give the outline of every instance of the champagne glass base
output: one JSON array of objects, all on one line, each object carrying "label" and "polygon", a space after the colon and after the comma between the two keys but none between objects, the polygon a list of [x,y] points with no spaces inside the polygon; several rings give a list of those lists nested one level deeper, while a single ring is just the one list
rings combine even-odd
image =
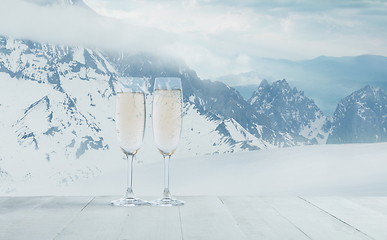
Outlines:
[{"label": "champagne glass base", "polygon": [[119,199],[118,199],[111,202],[110,205],[119,206],[123,206],[125,207],[130,206],[134,206],[149,205],[149,202],[138,198],[130,198],[124,197]]},{"label": "champagne glass base", "polygon": [[150,205],[155,206],[180,206],[185,204],[185,202],[183,201],[168,197],[165,197],[149,202]]}]

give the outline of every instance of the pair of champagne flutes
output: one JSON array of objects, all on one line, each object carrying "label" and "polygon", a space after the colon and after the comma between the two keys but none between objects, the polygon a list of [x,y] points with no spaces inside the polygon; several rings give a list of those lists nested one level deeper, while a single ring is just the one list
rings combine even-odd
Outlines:
[{"label": "pair of champagne flutes", "polygon": [[132,188],[133,162],[134,156],[139,150],[143,141],[145,129],[146,109],[144,89],[145,89],[145,83],[143,78],[124,78],[119,78],[116,88],[116,127],[118,142],[128,161],[127,186],[127,190],[125,194],[122,198],[111,202],[112,205],[119,206],[134,206],[143,205],[164,206],[175,206],[184,205],[183,201],[173,198],[169,190],[169,168],[170,158],[177,148],[180,138],[182,127],[182,87],[180,78],[171,78],[163,77],[155,79],[153,96],[152,122],[154,139],[157,147],[164,159],[164,191],[161,198],[149,202],[135,197]]}]

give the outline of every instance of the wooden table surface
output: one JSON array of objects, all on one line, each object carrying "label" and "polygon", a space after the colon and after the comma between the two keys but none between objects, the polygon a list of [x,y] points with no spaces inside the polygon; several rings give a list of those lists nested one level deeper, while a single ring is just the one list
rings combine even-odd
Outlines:
[{"label": "wooden table surface", "polygon": [[111,200],[119,198],[119,196],[77,197],[0,197],[0,240],[17,239],[83,239],[102,239],[106,240],[113,239],[129,240],[136,239],[212,239],[231,239],[235,240],[242,239],[341,239],[387,239],[387,197],[317,197],[291,196],[287,197],[227,196],[210,196],[178,197],[186,202],[185,206],[175,207],[154,207],[150,206],[130,207],[115,207],[108,204]]}]

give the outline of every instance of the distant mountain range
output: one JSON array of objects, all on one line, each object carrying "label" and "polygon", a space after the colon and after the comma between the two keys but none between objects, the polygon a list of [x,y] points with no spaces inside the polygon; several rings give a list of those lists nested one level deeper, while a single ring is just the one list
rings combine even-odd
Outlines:
[{"label": "distant mountain range", "polygon": [[269,83],[279,79],[286,79],[289,84],[296,86],[304,91],[306,95],[314,99],[321,109],[326,115],[332,116],[335,110],[337,104],[340,100],[368,84],[374,87],[380,88],[387,92],[387,57],[375,55],[360,55],[362,56],[344,57],[333,57],[321,56],[314,59],[301,61],[294,61],[277,59],[259,58],[252,59],[250,64],[255,70],[251,72],[224,76],[214,79],[214,81],[221,81],[239,90],[245,99],[249,99],[258,86],[261,80],[266,79]]}]

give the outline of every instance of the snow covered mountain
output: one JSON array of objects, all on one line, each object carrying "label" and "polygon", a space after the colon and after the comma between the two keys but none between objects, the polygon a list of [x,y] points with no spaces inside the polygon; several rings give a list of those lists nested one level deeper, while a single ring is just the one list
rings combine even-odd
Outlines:
[{"label": "snow covered mountain", "polygon": [[97,52],[88,48],[78,47],[66,47],[0,37],[0,79],[1,83],[0,98],[0,119],[1,139],[0,150],[1,168],[7,178],[15,181],[41,177],[50,178],[62,184],[80,178],[93,176],[101,172],[98,165],[97,156],[110,156],[109,150],[114,139],[110,132],[114,132],[114,104],[112,100],[114,95],[113,83],[114,79],[114,68]]},{"label": "snow covered mountain", "polygon": [[325,143],[326,141],[329,130],[325,125],[329,121],[327,117],[325,117],[321,111],[312,100],[306,97],[302,91],[298,91],[294,86],[293,90],[285,80],[280,80],[275,82],[270,86],[266,80],[263,80],[248,102],[257,109],[257,111],[269,117],[271,121],[271,128],[276,131],[289,133],[295,135],[300,135],[304,137],[306,143]]},{"label": "snow covered mountain", "polygon": [[362,143],[383,142],[387,141],[387,97],[384,91],[379,88],[374,89],[372,86],[367,85],[349,96],[340,101],[335,111],[332,126],[332,133],[329,135],[327,143]]},{"label": "snow covered mountain", "polygon": [[[147,94],[148,109],[150,109],[151,93],[155,76],[177,76],[183,79],[185,101],[183,133],[181,143],[174,157],[222,153],[269,148],[276,144],[266,141],[265,134],[269,135],[274,133],[264,125],[259,125],[258,120],[250,121],[248,113],[243,113],[243,107],[250,107],[236,91],[223,84],[214,84],[209,81],[201,81],[191,69],[180,64],[173,66],[168,62],[161,64],[162,72],[156,65],[159,60],[155,60],[149,69],[130,63],[126,65],[125,61],[108,60],[103,53],[89,48],[60,46],[0,36],[0,76],[1,86],[0,93],[0,128],[2,136],[0,146],[0,181],[25,181],[38,178],[51,179],[55,184],[66,185],[80,178],[88,178],[117,168],[121,163],[113,165],[110,159],[122,159],[123,155],[120,151],[116,139],[114,117],[115,99],[114,84],[119,73],[128,76],[136,76],[135,71],[139,71],[146,79],[149,90]],[[148,118],[146,134],[143,147],[138,155],[138,161],[156,161],[161,158],[153,143],[151,125]],[[128,59],[135,63],[151,63],[139,54]],[[243,126],[252,126],[256,132],[251,132]],[[268,119],[264,116],[254,115],[256,119]],[[127,73],[120,71],[126,67],[131,71]],[[5,188],[0,191],[12,191],[12,188]],[[214,94],[219,91],[218,99]],[[224,103],[227,107],[221,108]]]}]

